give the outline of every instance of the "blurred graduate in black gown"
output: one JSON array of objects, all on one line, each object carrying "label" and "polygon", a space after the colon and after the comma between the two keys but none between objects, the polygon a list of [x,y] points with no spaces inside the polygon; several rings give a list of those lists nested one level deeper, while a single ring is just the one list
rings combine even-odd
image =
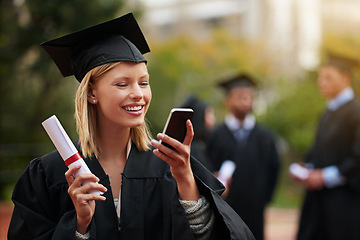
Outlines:
[{"label": "blurred graduate in black gown", "polygon": [[257,240],[263,239],[264,235],[264,212],[266,205],[270,202],[276,185],[280,162],[274,136],[267,128],[256,122],[255,116],[252,113],[252,108],[256,83],[250,75],[244,74],[240,74],[221,82],[220,85],[226,92],[226,96],[225,103],[228,113],[225,118],[225,122],[217,126],[214,131],[207,146],[209,155],[216,170],[219,170],[223,163],[229,160],[235,163],[236,167],[231,179],[228,180],[228,188],[223,196],[229,204],[242,218],[249,227]]},{"label": "blurred graduate in black gown", "polygon": [[352,80],[352,68],[359,65],[357,60],[329,53],[328,60],[318,69],[318,84],[321,94],[328,100],[327,107],[322,116],[317,129],[315,141],[306,158],[306,167],[309,171],[308,177],[300,178],[293,174],[293,178],[307,188],[305,199],[303,204],[297,240],[333,240],[344,239],[351,240],[360,239],[360,230],[359,226],[360,218],[360,102],[356,97],[351,86]]},{"label": "blurred graduate in black gown", "polygon": [[211,163],[206,151],[206,144],[213,128],[216,122],[216,118],[214,113],[214,109],[207,103],[197,98],[194,94],[189,94],[186,98],[184,102],[182,103],[180,107],[185,108],[190,108],[194,110],[194,115],[192,119],[192,122],[194,130],[194,137],[192,143],[191,150],[191,154],[206,167],[210,171],[214,171],[214,168]]}]

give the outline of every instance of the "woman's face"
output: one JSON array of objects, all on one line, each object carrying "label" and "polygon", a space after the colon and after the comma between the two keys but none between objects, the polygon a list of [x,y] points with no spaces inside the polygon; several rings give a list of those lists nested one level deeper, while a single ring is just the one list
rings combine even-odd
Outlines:
[{"label": "woman's face", "polygon": [[91,92],[88,97],[88,100],[91,104],[95,98],[97,111],[97,119],[101,125],[101,123],[106,123],[106,126],[112,126],[112,124],[122,127],[135,127],[141,125],[144,121],[145,115],[148,109],[152,97],[149,82],[149,76],[145,62],[137,63],[123,61],[106,73],[101,76],[92,84],[90,83]]}]

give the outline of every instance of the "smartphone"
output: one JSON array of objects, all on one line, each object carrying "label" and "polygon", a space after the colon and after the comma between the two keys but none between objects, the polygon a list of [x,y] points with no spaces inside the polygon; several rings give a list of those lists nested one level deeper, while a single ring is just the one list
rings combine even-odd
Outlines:
[{"label": "smartphone", "polygon": [[[180,142],[182,143],[183,142],[186,135],[187,130],[186,127],[186,122],[189,118],[191,120],[193,116],[194,112],[191,108],[173,108],[171,110],[164,128],[163,133],[171,137],[176,139]],[[161,141],[162,144],[172,149],[174,149],[173,147],[168,144]]]}]

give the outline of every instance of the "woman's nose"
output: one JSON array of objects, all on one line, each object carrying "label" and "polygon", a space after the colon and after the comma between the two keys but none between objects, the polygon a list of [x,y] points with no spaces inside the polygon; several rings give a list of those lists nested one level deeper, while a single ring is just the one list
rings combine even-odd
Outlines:
[{"label": "woman's nose", "polygon": [[141,99],[143,97],[143,93],[139,85],[136,84],[136,85],[132,87],[130,95],[131,98],[136,99]]}]

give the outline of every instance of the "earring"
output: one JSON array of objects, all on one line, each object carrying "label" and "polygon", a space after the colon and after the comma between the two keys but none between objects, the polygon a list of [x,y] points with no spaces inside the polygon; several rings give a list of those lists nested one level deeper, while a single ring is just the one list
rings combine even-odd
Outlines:
[{"label": "earring", "polygon": [[96,100],[94,98],[93,103],[96,103]]}]

